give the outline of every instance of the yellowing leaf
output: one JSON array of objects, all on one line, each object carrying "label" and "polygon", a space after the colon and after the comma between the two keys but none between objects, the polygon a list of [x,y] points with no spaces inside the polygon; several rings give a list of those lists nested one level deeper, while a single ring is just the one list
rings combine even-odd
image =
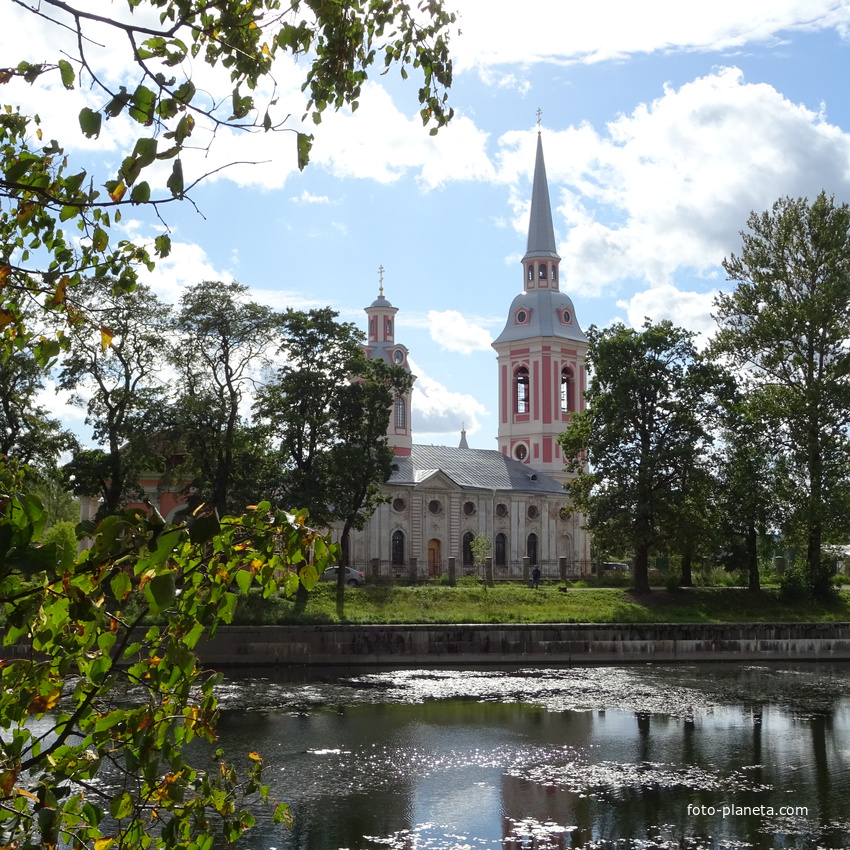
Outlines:
[{"label": "yellowing leaf", "polygon": [[15,321],[15,316],[11,311],[3,309],[4,310],[0,310],[0,329],[4,328],[10,324]]},{"label": "yellowing leaf", "polygon": [[52,296],[48,301],[47,306],[52,307],[60,306],[65,301],[66,295],[66,289],[69,282],[69,277],[65,274],[60,280]]},{"label": "yellowing leaf", "polygon": [[10,264],[6,263],[4,266],[0,267],[0,285],[2,285],[11,272],[12,268]]},{"label": "yellowing leaf", "polygon": [[118,183],[118,184],[113,191],[109,193],[111,199],[116,203],[121,201],[125,194],[127,190],[127,185],[122,181]]},{"label": "yellowing leaf", "polygon": [[114,838],[110,837],[104,837],[106,838],[97,839],[94,843],[94,850],[107,850],[114,843]]},{"label": "yellowing leaf", "polygon": [[102,325],[100,329],[101,335],[101,346],[103,351],[110,347],[114,338],[114,334],[109,331],[109,329]]},{"label": "yellowing leaf", "polygon": [[262,762],[262,757],[257,753],[253,751],[248,754],[248,755],[251,760],[258,762]]}]

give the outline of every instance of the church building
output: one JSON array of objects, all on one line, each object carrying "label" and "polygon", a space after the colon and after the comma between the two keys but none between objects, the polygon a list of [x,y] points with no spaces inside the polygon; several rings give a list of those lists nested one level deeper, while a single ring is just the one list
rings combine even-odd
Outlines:
[{"label": "church building", "polygon": [[[544,576],[557,576],[565,561],[569,575],[589,570],[589,541],[563,487],[568,478],[557,439],[574,412],[582,409],[588,341],[577,321],[571,298],[562,290],[541,138],[538,134],[527,249],[522,261],[522,291],[511,301],[504,328],[492,344],[497,354],[498,408],[497,450],[469,449],[464,431],[457,447],[415,444],[411,428],[411,393],[395,400],[388,427],[388,439],[396,454],[391,477],[384,489],[389,501],[379,507],[365,530],[352,533],[351,565],[379,575],[439,576],[447,571],[448,558],[454,558],[460,576],[476,567],[472,542],[481,535],[488,539],[496,577],[520,577],[529,566],[539,565]],[[378,298],[365,310],[367,317],[367,355],[408,368],[408,349],[395,336],[396,309],[380,289]]]}]

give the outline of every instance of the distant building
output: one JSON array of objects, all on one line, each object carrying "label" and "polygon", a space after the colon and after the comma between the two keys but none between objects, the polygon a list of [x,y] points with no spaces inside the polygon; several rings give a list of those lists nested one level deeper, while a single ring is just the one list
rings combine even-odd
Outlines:
[{"label": "distant building", "polygon": [[[464,431],[457,447],[414,444],[410,424],[411,394],[395,399],[387,435],[396,455],[393,474],[384,490],[390,501],[380,506],[364,531],[352,533],[351,564],[383,574],[409,574],[414,563],[419,576],[436,576],[445,573],[449,557],[455,557],[459,575],[473,567],[472,541],[479,535],[489,537],[496,575],[521,575],[523,558],[541,565],[544,575],[557,575],[559,558],[566,558],[569,573],[589,570],[589,540],[562,487],[568,476],[557,439],[573,413],[582,409],[588,341],[578,323],[571,298],[562,291],[541,139],[538,136],[527,250],[522,262],[523,291],[511,303],[504,329],[492,344],[497,354],[498,406],[498,450],[469,449]],[[367,354],[407,367],[408,350],[395,339],[396,308],[385,298],[382,286],[378,297],[365,311],[368,317]]]}]

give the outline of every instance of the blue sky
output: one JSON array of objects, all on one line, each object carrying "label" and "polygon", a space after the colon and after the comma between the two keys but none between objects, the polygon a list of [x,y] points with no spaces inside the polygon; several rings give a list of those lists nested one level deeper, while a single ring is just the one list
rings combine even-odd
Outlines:
[{"label": "blue sky", "polygon": [[[386,297],[399,309],[396,339],[408,346],[418,379],[414,396],[414,440],[455,446],[465,422],[471,447],[495,448],[496,368],[489,340],[500,333],[512,298],[520,291],[538,107],[542,110],[542,133],[563,277],[581,325],[668,319],[704,335],[712,333],[711,300],[726,285],[720,262],[737,247],[750,210],[765,210],[781,195],[814,197],[821,189],[850,201],[850,107],[847,96],[850,0],[753,0],[726,2],[525,0],[522,6],[502,0],[454,0],[462,33],[452,39],[456,75],[451,95],[457,118],[435,138],[429,137],[417,117],[416,84],[400,82],[393,73],[366,86],[359,111],[328,116],[317,129],[311,165],[301,174],[296,169],[293,134],[219,135],[208,157],[183,164],[188,177],[236,160],[260,163],[225,169],[193,194],[199,212],[187,205],[165,213],[176,249],[148,280],[165,299],[176,300],[184,287],[203,279],[235,279],[250,287],[258,300],[282,307],[333,306],[344,319],[365,325],[362,309],[375,298],[382,264]],[[5,86],[5,101],[36,110],[67,148],[110,169],[117,168],[133,129],[116,122],[94,147],[72,131],[87,92],[57,93],[47,81],[36,88]],[[38,59],[55,54],[57,34],[40,34],[9,0],[0,0],[0,51],[4,57]],[[295,68],[277,71],[283,110],[297,117],[304,111]],[[146,240],[156,233],[156,222],[135,212],[124,217],[125,232]],[[102,62],[117,78],[122,71],[119,55],[105,49]],[[20,27],[27,26],[27,53],[20,48]],[[79,422],[81,413],[65,408],[68,422]],[[63,398],[48,403],[61,410]]]}]

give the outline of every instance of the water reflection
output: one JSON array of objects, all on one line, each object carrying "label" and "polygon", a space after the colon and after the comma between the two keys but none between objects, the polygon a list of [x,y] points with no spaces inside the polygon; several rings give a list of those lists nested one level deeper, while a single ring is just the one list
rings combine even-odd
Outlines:
[{"label": "water reflection", "polygon": [[276,797],[290,802],[295,818],[291,832],[263,821],[242,846],[286,850],[466,848],[535,848],[802,848],[850,847],[850,736],[850,666],[754,667],[710,665],[649,666],[558,670],[406,671],[310,675],[230,679],[222,695],[225,708],[219,734],[231,751],[261,750]]}]

